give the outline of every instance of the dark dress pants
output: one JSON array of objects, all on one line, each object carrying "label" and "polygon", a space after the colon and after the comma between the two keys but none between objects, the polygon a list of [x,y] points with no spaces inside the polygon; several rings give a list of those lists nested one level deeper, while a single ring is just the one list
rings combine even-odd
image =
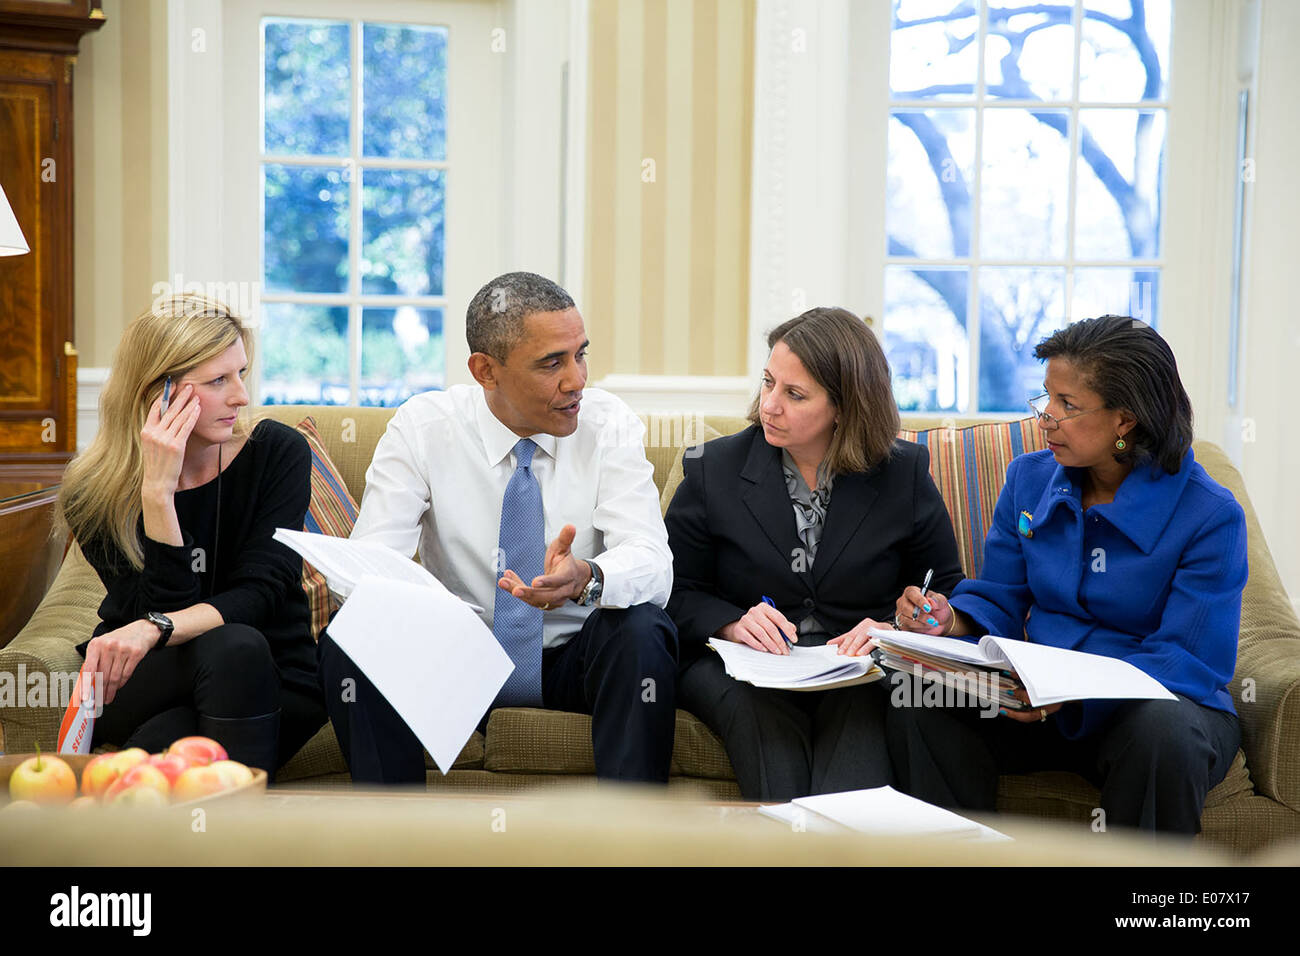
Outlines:
[{"label": "dark dress pants", "polygon": [[722,738],[744,799],[755,801],[788,801],[798,796],[879,787],[893,782],[884,735],[884,712],[887,700],[883,681],[825,691],[791,691],[760,688],[728,676],[718,654],[707,650],[684,667],[679,678],[679,703]]},{"label": "dark dress pants", "polygon": [[1087,738],[1075,741],[1061,735],[1054,718],[1025,724],[1001,716],[981,717],[982,709],[891,705],[886,709],[887,743],[902,790],[923,800],[947,808],[996,811],[998,774],[1053,770],[1075,771],[1100,788],[1100,807],[1106,829],[1122,827],[1196,835],[1208,791],[1223,779],[1240,745],[1237,716],[1200,705],[1180,695],[1177,700],[1117,701],[1107,722]]},{"label": "dark dress pants", "polygon": [[255,627],[228,622],[183,643],[160,648],[145,655],[128,681],[121,685],[112,703],[105,706],[95,723],[93,745],[110,744],[123,748],[138,747],[157,753],[179,738],[199,734],[199,715],[226,719],[253,718],[280,710],[277,768],[284,765],[325,723],[326,714],[317,688],[283,683],[266,639]]},{"label": "dark dress pants", "polygon": [[[664,610],[650,603],[623,609],[597,608],[587,618],[580,632],[566,643],[543,651],[543,706],[550,709],[590,714],[596,774],[600,779],[648,782],[667,782],[675,730],[675,673],[677,665],[677,632]],[[425,783],[424,747],[393,707],[325,631],[318,644],[319,674],[331,720],[355,783],[388,784]],[[352,692],[344,694],[344,681],[350,679]]]}]

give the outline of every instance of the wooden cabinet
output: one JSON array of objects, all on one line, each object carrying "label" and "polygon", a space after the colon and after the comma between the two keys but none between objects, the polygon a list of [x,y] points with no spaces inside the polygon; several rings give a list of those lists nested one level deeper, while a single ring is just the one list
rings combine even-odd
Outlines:
[{"label": "wooden cabinet", "polygon": [[104,24],[97,0],[0,0],[0,182],[32,251],[26,255],[0,257],[0,474],[46,475],[55,480],[76,450],[76,362],[73,305],[73,118],[72,79],[80,37]]}]

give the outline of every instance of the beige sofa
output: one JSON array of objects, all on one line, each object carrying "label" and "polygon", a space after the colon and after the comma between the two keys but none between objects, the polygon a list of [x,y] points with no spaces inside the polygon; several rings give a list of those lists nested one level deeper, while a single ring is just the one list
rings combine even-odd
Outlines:
[{"label": "beige sofa", "polygon": [[[1243,745],[1226,779],[1210,793],[1204,814],[1202,839],[1241,853],[1300,835],[1300,626],[1284,591],[1238,472],[1215,445],[1198,441],[1196,455],[1211,474],[1235,493],[1248,515],[1250,576],[1245,594],[1238,667],[1232,689],[1241,718]],[[492,712],[484,734],[474,734],[445,778],[429,762],[428,787],[479,790],[511,790],[594,779],[589,717],[561,712],[508,708]],[[23,630],[0,653],[0,672],[74,671],[80,663],[73,646],[92,631],[103,592],[96,576],[74,544],[48,594]],[[950,509],[969,573],[969,552],[983,537],[965,495],[991,502],[1001,484],[1002,458],[982,460],[987,473],[979,487],[967,483],[966,459],[984,441],[983,429],[999,437],[987,445],[1001,447],[1006,426],[990,423],[966,430],[963,422],[908,424],[911,429],[935,428],[918,436],[931,447],[932,471]],[[349,407],[268,407],[262,412],[293,425],[309,413],[354,498],[361,500],[366,466],[393,410]],[[693,716],[679,709],[669,788],[713,799],[739,799],[739,792],[721,741]],[[998,807],[1010,812],[1091,822],[1099,793],[1081,778],[1064,772],[1003,777]],[[744,420],[726,417],[654,415],[645,417],[647,449],[665,509],[679,480],[684,446],[743,428]],[[318,788],[351,785],[332,727],[327,725],[280,771],[279,786]],[[0,722],[7,752],[54,748],[61,714],[56,707],[0,707]],[[1022,447],[1013,441],[1007,456]]]}]

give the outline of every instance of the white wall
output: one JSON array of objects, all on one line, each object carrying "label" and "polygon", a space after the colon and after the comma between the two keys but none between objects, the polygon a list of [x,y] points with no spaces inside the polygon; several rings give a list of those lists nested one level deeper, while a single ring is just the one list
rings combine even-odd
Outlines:
[{"label": "white wall", "polygon": [[1291,600],[1300,608],[1300,501],[1296,488],[1300,462],[1300,402],[1297,398],[1297,381],[1300,377],[1300,320],[1296,306],[1297,260],[1300,256],[1300,188],[1296,183],[1295,161],[1300,152],[1300,60],[1294,46],[1300,35],[1300,5],[1292,0],[1261,0],[1257,92],[1253,99],[1253,135],[1254,183],[1247,183],[1248,211],[1242,321],[1240,460],[1247,487]]}]

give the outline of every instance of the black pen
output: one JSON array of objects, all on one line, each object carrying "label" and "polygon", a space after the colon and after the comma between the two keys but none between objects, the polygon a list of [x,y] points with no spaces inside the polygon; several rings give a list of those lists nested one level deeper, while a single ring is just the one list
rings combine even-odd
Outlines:
[{"label": "black pen", "polygon": [[[921,587],[921,595],[924,599],[933,575],[933,568],[928,569]],[[917,620],[920,610],[920,606],[914,608],[912,620]]]}]

